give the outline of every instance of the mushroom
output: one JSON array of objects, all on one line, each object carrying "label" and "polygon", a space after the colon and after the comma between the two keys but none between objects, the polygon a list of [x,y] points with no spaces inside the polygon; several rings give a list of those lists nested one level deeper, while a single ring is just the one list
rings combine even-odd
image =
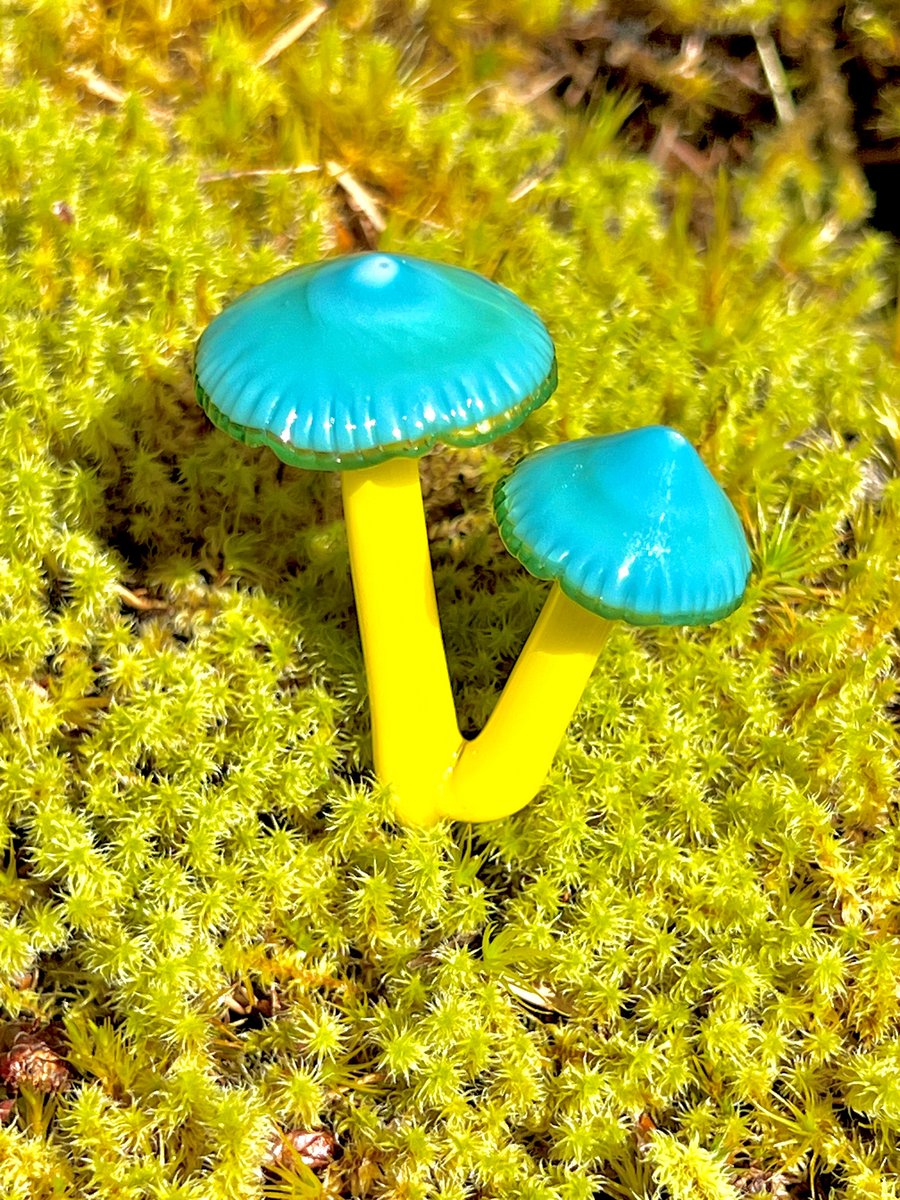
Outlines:
[{"label": "mushroom", "polygon": [[342,257],[296,268],[243,294],[209,325],[196,347],[195,382],[199,401],[213,422],[244,443],[269,446],[285,463],[305,468],[340,471],[353,582],[369,689],[376,775],[393,789],[400,819],[408,823],[431,825],[440,814],[435,798],[461,746],[440,628],[416,460],[438,441],[458,446],[481,444],[511,429],[551,395],[557,383],[553,343],[540,319],[509,291],[470,271],[405,255],[372,253]]},{"label": "mushroom", "polygon": [[462,747],[440,803],[445,816],[471,821],[494,820],[522,808],[540,788],[615,619],[634,625],[707,625],[732,613],[741,603],[749,577],[750,561],[745,535],[734,508],[691,445],[672,428],[653,426],[607,436],[578,440],[540,450],[522,461],[495,489],[495,509],[503,543],[531,574],[555,584],[484,731]]}]

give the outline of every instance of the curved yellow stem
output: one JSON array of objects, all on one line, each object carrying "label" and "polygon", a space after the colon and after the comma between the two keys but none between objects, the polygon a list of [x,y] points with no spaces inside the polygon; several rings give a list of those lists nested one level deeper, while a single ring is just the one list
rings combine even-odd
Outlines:
[{"label": "curved yellow stem", "polygon": [[343,472],[342,484],[353,581],[369,689],[375,770],[380,781],[392,787],[399,821],[427,828],[443,817],[474,822],[497,820],[522,808],[538,793],[607,637],[610,623],[572,603],[555,585],[484,730],[473,741],[463,741],[458,729],[439,622],[416,459],[395,459],[371,468]]},{"label": "curved yellow stem", "polygon": [[458,820],[485,821],[500,819],[525,806],[538,793],[610,631],[611,623],[571,602],[555,585],[483,731],[473,741],[464,742],[451,772],[445,778],[440,804],[442,815]]},{"label": "curved yellow stem", "polygon": [[428,827],[441,818],[439,795],[443,779],[452,769],[461,741],[456,719],[439,620],[416,459],[397,458],[372,467],[342,472],[341,479],[354,589],[369,690],[375,768],[378,778],[393,789],[399,819],[405,823]]}]

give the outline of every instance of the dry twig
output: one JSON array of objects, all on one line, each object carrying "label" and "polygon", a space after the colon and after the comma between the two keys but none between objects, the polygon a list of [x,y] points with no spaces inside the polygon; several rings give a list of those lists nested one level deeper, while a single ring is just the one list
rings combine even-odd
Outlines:
[{"label": "dry twig", "polygon": [[[68,75],[82,84],[88,92],[98,98],[117,105],[123,104],[127,97],[127,93],[101,76],[90,67],[86,66],[71,66],[66,69]],[[169,121],[172,115],[169,110],[147,100],[147,109],[154,118],[161,121]]]},{"label": "dry twig", "polygon": [[319,2],[309,12],[300,17],[274,38],[271,42],[257,59],[257,66],[262,66],[273,60],[300,38],[327,12],[328,4]]},{"label": "dry twig", "polygon": [[141,612],[158,611],[166,611],[171,606],[165,601],[149,598],[143,594],[143,588],[136,592],[117,584],[114,589],[120,600],[125,606]]},{"label": "dry twig", "polygon": [[208,173],[199,177],[199,182],[203,184],[256,177],[265,177],[282,175],[287,176],[306,174],[318,172],[322,168],[317,164],[302,164],[293,167],[246,169],[239,169]]},{"label": "dry twig", "polygon": [[754,29],[753,34],[758,54],[775,107],[779,121],[784,125],[788,125],[795,119],[796,111],[784,69],[773,38],[766,27],[757,25]]},{"label": "dry twig", "polygon": [[326,171],[344,191],[351,206],[365,217],[378,234],[386,229],[386,222],[374,198],[355,178],[348,169],[329,159],[325,164]]}]

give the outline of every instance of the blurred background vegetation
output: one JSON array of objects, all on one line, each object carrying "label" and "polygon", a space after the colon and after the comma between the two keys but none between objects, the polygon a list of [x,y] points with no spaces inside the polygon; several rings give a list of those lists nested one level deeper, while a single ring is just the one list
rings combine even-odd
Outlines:
[{"label": "blurred background vegetation", "polygon": [[[900,828],[897,821],[897,627],[900,622],[900,318],[897,305],[900,17],[890,0],[692,0],[568,5],[549,0],[449,0],[215,3],[12,2],[2,9],[0,117],[0,862],[0,1191],[9,1199],[202,1200],[328,1196],[594,1200],[897,1199],[900,1170]],[[714,630],[616,632],[542,795],[519,815],[487,826],[400,830],[371,778],[365,693],[336,483],[235,444],[208,424],[192,397],[192,348],[205,325],[232,296],[295,263],[377,246],[467,265],[513,288],[541,313],[559,346],[560,390],[520,431],[483,450],[428,455],[422,466],[439,599],[463,728],[480,728],[545,594],[504,555],[489,515],[491,485],[516,457],[545,442],[664,420],[684,431],[732,496],[753,543],[754,573],[746,607]]]}]

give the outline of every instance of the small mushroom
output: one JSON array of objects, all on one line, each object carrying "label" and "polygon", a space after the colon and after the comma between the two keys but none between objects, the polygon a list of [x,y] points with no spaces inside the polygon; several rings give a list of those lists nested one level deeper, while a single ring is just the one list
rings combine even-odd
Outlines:
[{"label": "small mushroom", "polygon": [[198,399],[213,422],[247,444],[268,446],[286,463],[305,468],[341,471],[351,565],[370,696],[376,774],[394,789],[399,817],[407,823],[431,824],[439,815],[434,796],[459,751],[460,741],[437,611],[416,460],[438,441],[458,446],[481,444],[511,429],[551,395],[557,383],[553,342],[539,318],[508,290],[466,270],[403,255],[372,253],[337,258],[298,268],[246,292],[209,325],[198,343],[195,372]]},{"label": "small mushroom", "polygon": [[745,536],[735,509],[690,444],[673,428],[654,426],[608,436],[579,440],[543,449],[523,460],[495,490],[495,509],[504,545],[535,577],[553,581],[553,589],[485,729],[462,749],[448,782],[441,808],[446,816],[472,821],[494,820],[520,809],[538,792],[615,619],[634,625],[707,625],[728,615],[742,603],[751,562]]}]

